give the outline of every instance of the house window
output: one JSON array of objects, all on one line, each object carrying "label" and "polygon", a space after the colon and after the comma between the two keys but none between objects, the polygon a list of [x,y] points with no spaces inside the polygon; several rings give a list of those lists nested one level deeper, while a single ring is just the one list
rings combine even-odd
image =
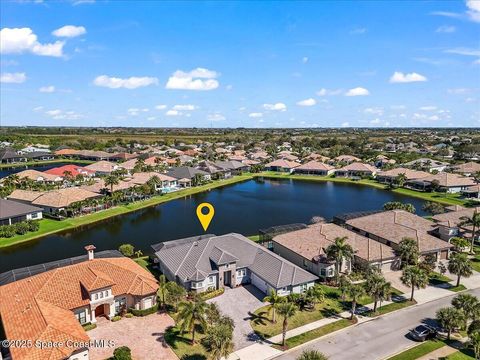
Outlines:
[{"label": "house window", "polygon": [[126,308],[126,298],[123,298],[115,300],[115,313],[116,315],[120,314],[121,311],[125,308]]},{"label": "house window", "polygon": [[307,291],[308,287],[308,284],[304,283],[306,284],[301,284],[301,291],[303,292]]},{"label": "house window", "polygon": [[303,266],[306,267],[307,267],[307,260],[305,259],[303,259]]},{"label": "house window", "polygon": [[76,316],[78,320],[80,323],[81,324],[85,324],[87,322],[86,319],[86,312],[84,311],[81,312],[76,314]]},{"label": "house window", "polygon": [[95,295],[95,300],[98,300],[98,296],[99,296],[97,292]]},{"label": "house window", "polygon": [[241,270],[237,270],[237,275],[238,277],[242,277],[246,275],[246,269],[239,269]]},{"label": "house window", "polygon": [[100,292],[99,296],[100,294],[100,298],[103,298],[103,292]]},{"label": "house window", "polygon": [[38,213],[32,213],[31,216],[32,219],[34,219],[38,218]]},{"label": "house window", "polygon": [[326,269],[324,268],[323,267],[320,271],[320,275],[322,276],[326,276]]},{"label": "house window", "polygon": [[208,283],[213,283],[214,281],[214,277],[213,276],[209,276],[208,281],[210,282]]}]

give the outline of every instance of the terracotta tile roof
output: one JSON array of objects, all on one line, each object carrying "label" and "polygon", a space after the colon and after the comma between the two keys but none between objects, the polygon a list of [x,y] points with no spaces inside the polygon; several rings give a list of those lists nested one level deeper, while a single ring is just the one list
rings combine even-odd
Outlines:
[{"label": "terracotta tile roof", "polygon": [[66,165],[59,167],[57,167],[44,171],[44,173],[63,177],[65,172],[71,172],[72,176],[76,176],[80,174],[83,175],[93,175],[94,171],[86,167],[83,167],[75,165],[69,164],[70,165]]},{"label": "terracotta tile roof", "polygon": [[431,175],[431,174],[423,171],[419,171],[401,167],[393,169],[386,171],[382,171],[378,173],[377,172],[377,177],[385,177],[396,178],[398,175],[403,174],[406,176],[407,180],[417,179],[424,178]]},{"label": "terracotta tile roof", "polygon": [[443,187],[457,187],[472,186],[476,184],[473,178],[461,176],[461,175],[449,173],[441,172],[440,173],[423,178],[420,179],[421,181],[428,182],[438,181],[439,185]]},{"label": "terracotta tile roof", "polygon": [[389,241],[395,244],[399,244],[402,239],[407,238],[412,238],[417,241],[421,252],[437,251],[443,249],[447,249],[453,247],[447,242],[439,239],[427,233],[435,228],[435,224],[428,220],[421,217],[402,210],[392,210],[347,220],[346,224]]},{"label": "terracotta tile roof", "polygon": [[[441,214],[438,214],[432,217],[435,222],[449,227],[457,227],[460,222],[462,222],[461,217],[471,217],[475,211],[480,212],[480,207],[475,208],[464,208],[457,211],[452,211]],[[472,227],[463,226],[462,228],[472,230]]]},{"label": "terracotta tile roof", "polygon": [[334,160],[338,162],[360,162],[361,160],[360,158],[350,155],[341,155],[336,157],[332,160]]},{"label": "terracotta tile roof", "polygon": [[11,200],[16,200],[32,202],[40,196],[46,192],[16,189],[10,194],[7,198]]},{"label": "terracotta tile roof", "polygon": [[86,190],[82,188],[74,187],[69,187],[71,188],[66,188],[44,192],[40,192],[41,194],[35,199],[31,201],[32,205],[45,206],[56,208],[60,208],[67,207],[76,202],[82,201],[91,198],[98,197],[99,194]]},{"label": "terracotta tile roof", "polygon": [[295,168],[299,166],[300,166],[300,164],[295,162],[288,161],[283,159],[278,159],[265,165],[267,167],[279,167],[289,169]]},{"label": "terracotta tile roof", "polygon": [[312,171],[329,171],[334,169],[334,167],[330,165],[326,164],[313,160],[312,160],[295,168],[296,172],[297,170]]},{"label": "terracotta tile roof", "polygon": [[320,154],[315,153],[311,153],[305,158],[310,159],[316,160],[322,162],[326,162],[330,160],[330,158],[322,155]]},{"label": "terracotta tile roof", "polygon": [[355,256],[367,261],[374,261],[390,259],[396,257],[395,251],[390,247],[374,240],[367,238],[347,229],[332,223],[327,223],[323,224],[315,224],[303,229],[275,236],[272,240],[310,260],[325,257],[325,249],[334,242],[336,237],[347,237],[346,242],[351,245],[355,252]]},{"label": "terracotta tile roof", "polygon": [[337,171],[352,171],[367,172],[376,173],[378,169],[371,165],[359,162],[354,162],[341,168],[336,170]]},{"label": "terracotta tile roof", "polygon": [[[158,286],[153,275],[128,258],[103,258],[82,262],[77,264],[59,268],[4,285],[0,287],[0,314],[7,339],[19,339],[53,341],[88,341],[89,338],[74,315],[72,310],[89,304],[88,296],[83,287],[87,284],[92,289],[111,286],[113,296],[128,294],[136,296],[144,296],[156,293]],[[13,360],[42,360],[65,359],[76,349],[62,347],[55,349],[41,350],[34,348],[11,348]]]},{"label": "terracotta tile roof", "polygon": [[74,155],[78,153],[79,151],[80,150],[70,149],[63,149],[55,151],[56,156],[57,155]]},{"label": "terracotta tile roof", "polygon": [[24,170],[17,173],[16,174],[20,179],[24,178],[28,178],[35,181],[62,181],[61,177],[44,172],[36,171],[38,170],[26,169],[28,170]]},{"label": "terracotta tile roof", "polygon": [[469,174],[473,174],[480,171],[480,164],[476,162],[469,162],[467,163],[461,164],[453,166],[452,167],[453,171],[459,173]]},{"label": "terracotta tile roof", "polygon": [[114,171],[120,166],[116,164],[108,161],[102,160],[85,166],[85,168],[95,172],[97,172],[95,171],[109,173]]}]

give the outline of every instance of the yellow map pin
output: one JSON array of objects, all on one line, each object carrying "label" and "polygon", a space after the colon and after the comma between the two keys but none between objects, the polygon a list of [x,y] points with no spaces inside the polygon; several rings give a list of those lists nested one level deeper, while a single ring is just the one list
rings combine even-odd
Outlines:
[{"label": "yellow map pin", "polygon": [[[196,213],[199,220],[204,230],[205,231],[206,231],[214,215],[214,207],[209,203],[201,203],[201,204],[197,206]],[[208,213],[204,214],[202,211],[203,208],[208,208]]]}]

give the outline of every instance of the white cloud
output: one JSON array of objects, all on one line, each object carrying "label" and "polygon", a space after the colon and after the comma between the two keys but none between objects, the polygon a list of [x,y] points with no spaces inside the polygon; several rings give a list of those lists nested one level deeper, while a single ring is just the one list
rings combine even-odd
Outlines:
[{"label": "white cloud", "polygon": [[182,115],[180,114],[182,113],[177,110],[171,110],[173,109],[169,110],[164,114],[167,116],[177,116]]},{"label": "white cloud", "polygon": [[32,109],[34,112],[38,112],[44,109],[44,107],[42,106],[38,106]]},{"label": "white cloud", "polygon": [[342,89],[331,89],[321,88],[316,94],[319,96],[324,96],[331,95],[331,96],[335,95],[339,95],[342,93]]},{"label": "white cloud", "polygon": [[77,0],[73,1],[72,5],[75,6],[85,4],[91,4],[95,3],[95,0]]},{"label": "white cloud", "polygon": [[371,119],[370,124],[375,125],[377,125],[381,123],[381,120],[378,118],[372,120]]},{"label": "white cloud", "polygon": [[51,85],[47,86],[44,86],[39,88],[39,92],[46,93],[51,93],[55,92],[55,86]]},{"label": "white cloud", "polygon": [[302,63],[306,64],[309,60],[309,58],[307,57],[303,57],[302,59]]},{"label": "white cloud", "polygon": [[154,116],[149,116],[151,117],[147,117],[148,122],[149,121],[152,121],[156,119],[156,117]]},{"label": "white cloud", "polygon": [[350,30],[350,34],[364,34],[368,31],[367,30],[366,28],[356,28],[351,31]]},{"label": "white cloud", "polygon": [[470,56],[480,56],[480,50],[478,49],[474,49],[468,48],[461,47],[457,48],[445,50],[446,53],[450,53],[459,55]]},{"label": "white cloud", "polygon": [[210,70],[203,68],[197,68],[189,72],[178,70],[169,78],[165,86],[166,89],[174,89],[187,90],[204,91],[213,90],[219,87],[219,82],[215,79],[220,75],[215,71]]},{"label": "white cloud", "polygon": [[59,109],[55,109],[53,110],[49,110],[45,112],[45,114],[55,120],[78,120],[83,118],[85,117],[81,114],[77,113],[74,111],[64,111]]},{"label": "white cloud", "polygon": [[20,73],[16,72],[18,73],[2,73],[0,76],[0,82],[3,83],[21,83],[25,82],[27,78],[25,73]]},{"label": "white cloud", "polygon": [[228,90],[229,91],[233,89],[233,85],[230,84],[225,87],[227,91]]},{"label": "white cloud", "polygon": [[46,44],[41,44],[37,39],[37,35],[29,28],[3,28],[0,32],[0,53],[5,54],[19,54],[27,52],[42,56],[62,57],[63,53],[63,47],[65,43],[64,41],[58,41],[54,43]]},{"label": "white cloud", "polygon": [[192,111],[197,109],[198,107],[194,105],[188,104],[184,104],[186,105],[174,105],[172,109],[174,110],[185,111]]},{"label": "white cloud", "polygon": [[406,106],[404,105],[393,105],[389,107],[393,110],[402,110],[406,109]]},{"label": "white cloud", "polygon": [[123,78],[110,77],[106,75],[102,75],[94,78],[94,85],[102,87],[107,87],[113,89],[121,88],[132,89],[143,87],[151,85],[158,85],[158,79],[155,77],[133,77],[127,78],[121,79]]},{"label": "white cloud", "polygon": [[370,93],[366,88],[358,87],[357,88],[353,88],[349,90],[345,93],[345,96],[366,96],[370,94]]},{"label": "white cloud", "polygon": [[208,114],[207,116],[207,120],[215,122],[216,121],[222,121],[226,120],[226,117],[223,115],[219,113],[214,113],[212,114]]},{"label": "white cloud", "polygon": [[252,112],[254,113],[250,113],[248,116],[252,118],[259,118],[263,117],[263,114],[258,112]]},{"label": "white cloud", "polygon": [[144,113],[149,111],[149,109],[147,108],[129,108],[128,110],[127,108],[127,113],[131,116],[137,116],[141,113],[143,112]]},{"label": "white cloud", "polygon": [[267,103],[262,105],[265,110],[277,111],[281,111],[282,112],[287,110],[286,104],[278,102],[280,103],[270,104]]},{"label": "white cloud", "polygon": [[316,100],[312,98],[307,98],[309,99],[302,100],[297,102],[296,104],[299,106],[314,106],[316,104]]},{"label": "white cloud", "polygon": [[465,94],[470,92],[471,90],[467,88],[451,88],[453,89],[448,89],[447,92],[451,94]]},{"label": "white cloud", "polygon": [[62,27],[53,31],[52,34],[57,37],[65,37],[69,38],[76,37],[82,35],[86,33],[86,28],[82,26],[66,25]]},{"label": "white cloud", "polygon": [[437,33],[454,33],[456,31],[456,27],[454,26],[443,25],[443,26],[438,27],[436,30]]},{"label": "white cloud", "polygon": [[363,111],[364,113],[369,114],[380,116],[383,115],[384,111],[382,108],[365,108]]},{"label": "white cloud", "polygon": [[425,111],[432,111],[437,109],[437,107],[435,106],[424,106],[420,107],[420,110]]},{"label": "white cloud", "polygon": [[467,13],[469,17],[472,21],[479,22],[480,22],[480,2],[477,0],[467,0],[466,3],[467,9],[468,7]]},{"label": "white cloud", "polygon": [[345,128],[346,127],[350,127],[350,126],[349,122],[344,122],[341,124],[342,125],[340,126]]},{"label": "white cloud", "polygon": [[410,73],[394,72],[394,73],[390,78],[389,82],[392,83],[404,83],[419,82],[423,82],[428,81],[426,77],[420,74],[414,72]]},{"label": "white cloud", "polygon": [[159,110],[163,110],[167,108],[167,105],[161,104],[158,105],[157,106],[156,104],[155,109]]}]

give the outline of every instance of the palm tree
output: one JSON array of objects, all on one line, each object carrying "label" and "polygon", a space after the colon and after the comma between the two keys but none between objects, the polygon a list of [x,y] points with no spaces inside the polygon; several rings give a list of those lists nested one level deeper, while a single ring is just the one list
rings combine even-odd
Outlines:
[{"label": "palm tree", "polygon": [[315,305],[320,302],[324,302],[325,296],[323,289],[320,285],[316,284],[314,286],[310,288],[306,291],[305,296],[307,300]]},{"label": "palm tree", "polygon": [[394,181],[397,185],[399,187],[403,187],[407,179],[406,175],[403,173],[402,173],[398,175],[397,176]]},{"label": "palm tree", "polygon": [[458,227],[465,226],[472,226],[472,233],[471,242],[470,253],[474,254],[474,246],[475,236],[477,231],[480,227],[480,213],[475,209],[471,217],[465,216],[460,217],[461,222],[458,225]]},{"label": "palm tree", "polygon": [[354,252],[353,248],[349,244],[345,243],[348,237],[336,237],[333,244],[329,245],[325,251],[327,258],[335,261],[335,281],[338,285],[338,278],[342,267],[343,259],[347,259],[349,260],[353,258]]},{"label": "palm tree", "polygon": [[480,331],[477,330],[477,331],[472,332],[469,337],[469,344],[472,346],[474,353],[476,359],[480,359]]},{"label": "palm tree", "polygon": [[152,190],[156,191],[156,186],[162,183],[160,179],[157,175],[154,175],[147,181],[148,187],[149,185]]},{"label": "palm tree", "polygon": [[328,357],[325,355],[321,353],[316,350],[304,350],[302,353],[296,360],[328,360]]},{"label": "palm tree", "polygon": [[285,298],[284,298],[280,296],[272,289],[270,289],[269,295],[264,298],[263,301],[269,303],[269,311],[272,311],[272,322],[276,324],[276,312],[278,309],[279,305],[285,301]]},{"label": "palm tree", "polygon": [[3,180],[3,182],[4,186],[9,187],[15,187],[20,183],[20,179],[18,175],[16,174],[12,174],[8,176]]},{"label": "palm tree", "polygon": [[399,248],[398,252],[402,260],[406,266],[414,264],[417,264],[419,255],[418,243],[414,239],[405,237],[401,240],[399,244]]},{"label": "palm tree", "polygon": [[113,193],[113,186],[119,184],[119,179],[117,176],[113,175],[109,175],[104,178],[104,182],[105,186],[110,186],[110,193]]},{"label": "palm tree", "polygon": [[71,171],[70,171],[67,170],[63,172],[63,176],[66,181],[71,182],[73,179],[73,175]]},{"label": "palm tree", "polygon": [[233,329],[227,324],[219,324],[209,328],[206,335],[202,340],[202,344],[208,349],[211,359],[218,360],[224,358],[226,359],[233,349]]},{"label": "palm tree", "polygon": [[216,303],[212,302],[212,303],[207,304],[206,311],[206,318],[210,326],[211,326],[215,323],[220,319],[221,315],[220,311]]},{"label": "palm tree", "polygon": [[461,253],[454,253],[450,258],[448,266],[448,269],[450,273],[457,275],[457,281],[456,286],[458,287],[460,284],[460,280],[462,276],[467,278],[471,276],[473,272],[472,273],[472,268],[469,260],[467,254]]},{"label": "palm tree", "polygon": [[161,274],[159,277],[159,287],[158,292],[160,300],[162,306],[165,306],[166,303],[165,302],[167,291],[167,280],[165,276],[166,275]]},{"label": "palm tree", "polygon": [[418,289],[427,287],[428,281],[428,275],[426,271],[419,266],[415,265],[416,266],[407,266],[403,271],[401,278],[402,283],[406,285],[411,287],[411,296],[410,301],[414,301],[414,291],[416,287]]},{"label": "palm tree", "polygon": [[142,256],[143,256],[143,252],[141,250],[137,250],[136,252],[135,250],[135,256],[138,258]]},{"label": "palm tree", "polygon": [[383,276],[379,274],[371,274],[366,280],[365,285],[365,289],[367,294],[371,295],[374,299],[374,305],[373,312],[376,312],[378,302],[389,298],[391,291],[391,284],[385,280]]},{"label": "palm tree", "polygon": [[348,297],[351,299],[351,315],[350,319],[353,319],[356,310],[357,304],[361,297],[365,295],[365,288],[360,284],[351,284],[348,289],[347,292]]},{"label": "palm tree", "polygon": [[342,301],[345,301],[347,296],[348,288],[349,288],[351,284],[347,277],[343,275],[339,277],[339,282],[338,286],[341,294],[341,297]]},{"label": "palm tree", "polygon": [[186,302],[182,304],[178,317],[180,320],[180,330],[182,333],[187,329],[192,335],[192,344],[195,344],[195,339],[196,325],[203,329],[207,326],[205,318],[206,309],[207,305],[204,301],[197,297],[193,302]]},{"label": "palm tree", "polygon": [[295,315],[298,308],[294,303],[288,302],[284,302],[280,304],[279,303],[278,311],[279,315],[283,317],[282,332],[282,346],[285,346],[286,336],[287,331],[288,327],[288,319],[294,316]]},{"label": "palm tree", "polygon": [[457,328],[459,328],[464,322],[464,315],[462,311],[453,307],[443,308],[439,309],[436,313],[436,319],[445,330],[447,330],[447,339],[450,340],[451,336],[451,332]]},{"label": "palm tree", "polygon": [[467,293],[463,293],[458,295],[452,299],[452,305],[463,312],[465,316],[465,321],[464,326],[466,329],[468,318],[475,322],[477,314],[480,305],[480,300],[475,296]]}]

